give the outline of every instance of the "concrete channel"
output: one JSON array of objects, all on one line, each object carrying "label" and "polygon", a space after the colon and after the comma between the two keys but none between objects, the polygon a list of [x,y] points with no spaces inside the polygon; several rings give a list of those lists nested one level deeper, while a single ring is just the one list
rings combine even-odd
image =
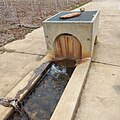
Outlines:
[{"label": "concrete channel", "polygon": [[[66,87],[54,112],[51,118],[51,120],[59,120],[67,118],[68,119],[73,119],[75,114],[75,112],[77,109],[78,102],[80,98],[81,93],[82,95],[82,90],[85,83],[86,77],[87,76],[91,61],[90,59],[89,59],[85,61],[84,60],[82,64],[76,66],[76,67],[73,74],[72,75]],[[41,60],[41,64],[39,64],[40,67],[35,69],[37,69],[37,75],[35,71],[36,70],[31,71],[14,89],[5,97],[7,98],[16,98],[20,100],[21,101],[27,94],[32,88],[42,75],[45,69],[49,66],[51,59],[50,60],[51,56],[48,54]],[[11,114],[13,112],[13,108],[11,108],[0,106],[0,108],[1,120],[4,120],[8,118]],[[66,110],[67,112],[67,113],[65,112]],[[63,109],[64,106],[64,111]],[[17,94],[17,98],[16,96]],[[79,72],[80,71],[82,72]]]},{"label": "concrete channel", "polygon": [[[91,58],[93,53],[94,45],[94,44],[96,37],[99,21],[99,11],[85,11],[78,17],[77,18],[73,18],[66,20],[67,19],[62,20],[58,19],[57,21],[52,21],[46,20],[44,23],[44,27],[45,35],[48,51],[48,53],[42,60],[39,67],[34,70],[23,79],[6,97],[7,98],[14,98],[20,101],[22,101],[27,94],[42,76],[43,76],[43,72],[45,72],[49,65],[51,61],[57,60],[60,58],[64,59],[68,59],[76,61],[76,65],[77,65],[65,89],[51,118],[51,120],[71,119],[74,119],[80,97],[85,83],[86,77],[88,73],[91,62]],[[5,108],[5,109],[1,108],[2,115],[2,119],[6,119],[9,117],[13,110],[12,108],[9,109]],[[77,14],[81,11],[76,11],[72,12],[68,12],[70,13],[68,14]],[[72,29],[70,29],[74,26],[75,27],[76,25],[77,29],[78,30]],[[59,14],[61,15],[63,14],[67,14],[69,13],[64,12]],[[58,13],[57,15],[52,17],[59,18]],[[56,39],[53,38],[58,38],[55,36],[59,36],[60,34],[60,38]],[[51,32],[51,27],[52,28],[54,28],[52,30],[57,30]],[[64,42],[60,44],[59,44],[62,40]],[[87,15],[89,15],[89,19],[88,20]],[[54,43],[58,45],[55,47]],[[56,24],[56,26],[54,22],[58,23]],[[58,31],[57,33],[56,35],[56,31]],[[78,65],[78,61],[80,62]],[[53,22],[53,24],[50,23]],[[60,25],[59,23],[60,20]],[[63,109],[64,106],[64,111]]]},{"label": "concrete channel", "polygon": [[[55,49],[54,46],[54,41],[50,42],[51,39],[53,41],[56,36],[57,35],[46,35],[47,34],[51,32],[48,30],[48,28],[52,26],[50,26],[45,23],[44,31],[45,29],[45,37],[47,36],[46,41],[48,50],[48,54],[42,59],[40,65],[39,63],[39,67],[34,70],[23,79],[6,97],[7,98],[14,99],[14,98],[20,101],[22,101],[27,94],[37,82],[44,74],[49,65],[54,59],[58,61],[57,57],[61,57],[65,59],[69,59],[75,61],[76,65],[76,67],[65,89],[51,118],[51,120],[55,120],[68,119],[72,119],[75,117],[75,113],[77,109],[78,103],[85,83],[86,77],[88,73],[91,62],[91,57],[93,52],[95,39],[96,37],[99,19],[99,12],[95,11],[86,11],[88,12],[83,12],[81,16],[80,17],[80,18],[84,18],[80,20],[77,19],[77,23],[75,18],[75,24],[81,25],[78,27],[78,31],[74,31],[69,27],[63,27],[66,29],[61,29],[61,24],[57,26],[59,27],[54,29],[58,30],[57,36],[58,35],[58,36],[63,34],[63,36],[61,36],[61,40],[62,41],[58,41],[57,45],[59,42],[63,41],[64,43],[62,43],[63,47],[59,46],[58,45]],[[7,119],[13,111],[13,108],[0,108],[1,110],[2,115],[2,119]],[[67,25],[71,26],[72,27],[74,23],[68,20],[69,21]],[[80,41],[79,29],[80,30],[81,30],[81,37],[83,41]],[[86,19],[87,13],[90,17],[90,19]],[[58,51],[57,55],[53,52],[54,50]],[[72,35],[68,35],[68,31],[73,34],[74,35]],[[49,36],[55,37],[54,38],[50,38],[50,40],[48,40]],[[55,26],[57,25],[49,23],[54,27],[57,27]],[[84,32],[85,32],[87,37],[83,36]],[[78,39],[72,36],[77,35]],[[82,42],[82,46],[81,45],[77,47],[77,45],[81,44],[80,42]],[[66,26],[66,22],[62,24],[64,25],[62,26]],[[66,42],[64,41],[68,41],[66,45],[63,44]],[[60,20],[64,22],[66,20]],[[75,43],[71,44],[71,41],[73,42]],[[62,55],[59,51],[62,51]],[[77,62],[80,61],[79,65]],[[72,14],[76,12],[71,12]],[[85,22],[84,19],[85,19],[87,20]],[[89,41],[86,39],[89,38]],[[65,110],[66,111],[68,112],[66,114]],[[79,12],[81,11],[77,11],[77,13]],[[63,33],[67,33],[67,36],[66,34]],[[52,32],[52,33],[56,33],[54,32]],[[59,23],[59,18],[58,21]],[[53,50],[50,49],[52,48]],[[64,106],[64,111],[63,109]]]}]

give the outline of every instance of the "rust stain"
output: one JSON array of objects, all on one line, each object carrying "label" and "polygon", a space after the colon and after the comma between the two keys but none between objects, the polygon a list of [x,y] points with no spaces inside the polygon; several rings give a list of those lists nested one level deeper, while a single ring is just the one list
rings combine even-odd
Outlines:
[{"label": "rust stain", "polygon": [[91,60],[91,57],[89,57],[82,59],[80,62],[80,64],[87,62],[89,60]]},{"label": "rust stain", "polygon": [[82,59],[88,58],[91,57],[91,53],[86,51],[84,51],[84,53],[82,57]]}]

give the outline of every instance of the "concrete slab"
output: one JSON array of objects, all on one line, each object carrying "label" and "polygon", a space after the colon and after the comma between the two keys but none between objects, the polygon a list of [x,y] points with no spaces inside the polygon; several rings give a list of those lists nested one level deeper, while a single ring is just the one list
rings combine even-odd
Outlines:
[{"label": "concrete slab", "polygon": [[41,28],[39,28],[26,35],[25,39],[20,40],[16,41],[13,42],[6,45],[5,48],[5,49],[9,50],[13,50],[18,52],[22,52],[32,54],[38,54],[38,55],[40,54],[45,55],[47,53],[47,49],[44,37],[43,28],[42,26]]},{"label": "concrete slab", "polygon": [[[22,78],[20,82],[19,80],[19,83],[10,91],[9,92],[6,96],[6,98],[10,98],[15,99],[15,98],[19,100],[19,101],[23,99],[28,93],[31,89],[36,83],[38,80],[39,82],[39,78],[42,77],[43,73],[44,75],[45,68],[46,70],[49,65],[49,62],[47,61],[51,60],[51,57],[48,53],[40,62],[39,60],[35,68],[36,69],[31,70],[23,79]],[[1,105],[0,106],[0,118],[1,116],[0,120],[4,120],[8,119],[8,118],[11,114],[13,112],[13,108],[11,107],[5,107]],[[12,86],[11,84],[10,88]],[[34,65],[35,67],[35,64]]]},{"label": "concrete slab", "polygon": [[111,65],[120,66],[120,45],[119,44],[117,45],[108,44],[102,43],[98,43],[95,47],[94,55],[92,61],[100,62],[103,63]]},{"label": "concrete slab", "polygon": [[[99,8],[101,11],[101,16],[99,28],[98,37],[98,43],[95,47],[93,59],[94,61],[101,62],[109,64],[118,65],[119,67],[120,63],[120,51],[119,53],[120,49],[120,45],[119,47],[120,41],[120,25],[119,27],[120,21],[119,22],[120,16],[120,12],[118,8],[117,7],[119,6],[120,2],[116,0],[115,2],[110,1],[106,1],[99,2],[93,3],[95,2],[91,3],[96,5],[93,5],[97,7],[99,6]],[[107,5],[105,6],[107,7],[102,7],[105,5],[103,4]],[[100,3],[100,5],[97,4]],[[105,3],[108,3],[106,4]]]},{"label": "concrete slab", "polygon": [[120,118],[120,113],[119,115],[120,107],[120,86],[120,67],[111,66],[102,64],[99,64],[93,63],[91,67],[83,93],[81,100],[80,106],[77,113],[75,120],[119,120]]},{"label": "concrete slab", "polygon": [[119,8],[120,2],[119,0],[108,0],[104,1],[98,0],[94,0],[94,1],[87,5],[86,4],[86,9],[89,10],[94,10],[99,9],[101,13],[100,25],[98,35],[98,42],[96,46],[95,47],[93,58],[93,62],[90,70],[89,73],[85,87],[81,98],[80,105],[77,112],[75,120],[119,120],[120,118],[119,112],[120,110],[120,102],[119,98],[120,88],[119,90],[120,80],[119,82],[120,76],[119,74],[120,70],[120,42],[120,29],[119,25],[120,21],[119,22],[120,16],[120,12]]},{"label": "concrete slab", "polygon": [[33,31],[27,35],[26,35],[25,39],[15,41],[4,46],[5,52],[2,54],[0,54],[0,83],[1,81],[0,88],[0,97],[3,97],[7,95],[11,89],[15,87],[28,73],[36,67],[36,65],[46,53],[47,51],[47,50],[44,38],[43,28],[42,27]]},{"label": "concrete slab", "polygon": [[115,1],[109,0],[104,0],[106,1],[100,0],[94,0],[88,4],[87,4],[83,6],[87,9],[85,10],[100,10],[100,19],[98,35],[98,42],[96,46],[95,47],[93,59],[93,61],[106,63],[107,64],[120,65],[120,48],[119,43],[120,45],[120,25],[119,27],[120,21],[120,9],[119,11],[120,1],[118,0],[113,0]]},{"label": "concrete slab", "polygon": [[99,27],[98,38],[98,42],[104,42],[106,44],[116,45],[120,44],[120,39],[119,41],[120,37],[120,28],[119,23],[120,25],[120,19],[119,21],[120,17],[120,13],[118,17],[118,15],[110,16],[106,16],[101,18]]},{"label": "concrete slab", "polygon": [[0,54],[0,97],[3,97],[7,95],[9,91],[19,83],[32,69],[34,69],[36,65],[39,61],[38,59],[37,61],[38,56],[40,60],[40,57],[37,55],[22,54],[16,53],[3,53],[5,54]]}]

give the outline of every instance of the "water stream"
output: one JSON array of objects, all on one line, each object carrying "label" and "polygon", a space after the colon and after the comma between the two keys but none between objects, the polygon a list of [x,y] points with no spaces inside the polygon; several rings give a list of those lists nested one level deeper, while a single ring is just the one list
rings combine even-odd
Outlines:
[{"label": "water stream", "polygon": [[[23,101],[23,103],[22,103],[24,108],[27,112],[29,115],[33,117],[33,120],[49,120],[52,115],[57,104],[60,99],[61,96],[69,80],[74,69],[75,68],[70,68],[63,66],[59,66],[53,63],[49,69],[47,71],[42,79],[37,83],[35,87],[30,93]],[[8,120],[30,120],[30,119],[24,112],[21,114],[15,112],[15,114],[11,116]]]}]

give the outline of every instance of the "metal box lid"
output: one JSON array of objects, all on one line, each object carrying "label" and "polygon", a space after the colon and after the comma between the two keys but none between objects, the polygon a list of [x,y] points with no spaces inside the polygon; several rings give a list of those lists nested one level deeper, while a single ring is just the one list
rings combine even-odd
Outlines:
[{"label": "metal box lid", "polygon": [[98,12],[99,11],[89,11],[81,12],[81,15],[76,17],[65,19],[60,19],[60,15],[61,16],[71,13],[77,13],[75,12],[79,13],[79,11],[63,11],[65,12],[61,12],[51,17],[44,21],[45,22],[50,22],[55,23],[53,22],[57,23],[55,22],[61,22],[59,23],[64,22],[62,23],[67,22],[91,22]]}]

